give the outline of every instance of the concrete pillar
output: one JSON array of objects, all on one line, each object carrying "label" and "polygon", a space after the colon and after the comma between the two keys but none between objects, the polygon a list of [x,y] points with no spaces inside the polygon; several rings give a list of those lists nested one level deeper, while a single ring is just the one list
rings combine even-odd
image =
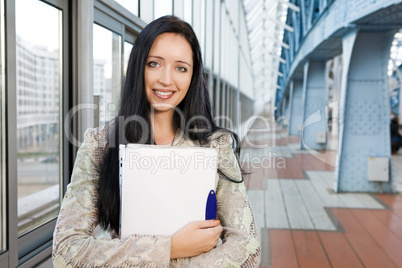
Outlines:
[{"label": "concrete pillar", "polygon": [[303,85],[302,81],[298,80],[294,80],[291,84],[292,85],[290,89],[291,91],[291,102],[289,124],[289,135],[292,136],[300,136],[301,134],[300,129],[302,122],[302,112],[303,106],[302,101]]},{"label": "concrete pillar", "polygon": [[390,111],[387,69],[390,47],[392,40],[393,32],[360,32],[354,31],[344,37],[343,44],[343,67],[340,110],[339,115],[340,134],[338,158],[339,162],[337,166],[335,190],[341,192],[392,192],[392,182],[384,182],[380,184],[369,180],[369,161],[378,157],[385,158],[389,164],[390,154],[390,120],[389,115]]},{"label": "concrete pillar", "polygon": [[321,150],[326,149],[327,131],[327,117],[325,109],[327,102],[327,94],[325,88],[325,67],[326,65],[324,61],[312,61],[306,63],[304,67],[303,96],[303,120],[301,144],[301,149]]}]

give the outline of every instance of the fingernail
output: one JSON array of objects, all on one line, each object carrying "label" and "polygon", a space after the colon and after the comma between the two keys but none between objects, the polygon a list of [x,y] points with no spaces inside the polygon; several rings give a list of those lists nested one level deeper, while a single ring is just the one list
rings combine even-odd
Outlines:
[{"label": "fingernail", "polygon": [[214,224],[219,224],[220,222],[220,220],[214,220]]}]

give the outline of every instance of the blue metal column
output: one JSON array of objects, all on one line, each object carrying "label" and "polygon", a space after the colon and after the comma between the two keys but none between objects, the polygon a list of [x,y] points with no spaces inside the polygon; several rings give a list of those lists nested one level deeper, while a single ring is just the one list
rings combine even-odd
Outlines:
[{"label": "blue metal column", "polygon": [[336,180],[335,190],[341,192],[377,192],[381,191],[392,192],[392,182],[383,182],[380,189],[378,183],[368,181],[368,163],[369,157],[383,157],[390,158],[390,112],[387,70],[387,66],[393,34],[393,32],[365,32],[359,33],[355,31],[343,37],[343,69],[340,110],[339,114],[340,132],[338,164],[336,172]]},{"label": "blue metal column", "polygon": [[[303,96],[304,109],[303,118],[303,122],[301,144],[301,149],[322,150],[326,148],[327,125],[328,126],[325,108],[327,104],[327,99],[325,87],[325,69],[326,67],[325,62],[321,61],[317,62],[312,61],[306,63],[304,67]],[[317,137],[320,132],[325,136],[325,142],[318,142]]]},{"label": "blue metal column", "polygon": [[291,82],[290,93],[291,99],[290,103],[291,107],[290,108],[289,129],[289,135],[292,136],[300,136],[299,126],[302,124],[302,112],[303,108],[302,99],[303,86],[302,81],[295,80]]}]

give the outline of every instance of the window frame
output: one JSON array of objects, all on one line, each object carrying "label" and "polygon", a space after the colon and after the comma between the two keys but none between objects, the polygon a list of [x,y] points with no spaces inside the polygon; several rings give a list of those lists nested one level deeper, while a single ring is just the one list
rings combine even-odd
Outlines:
[{"label": "window frame", "polygon": [[[18,227],[16,224],[18,221],[18,202],[17,147],[17,125],[16,121],[17,115],[17,106],[13,105],[17,100],[17,71],[16,46],[16,24],[15,17],[16,11],[15,4],[16,0],[4,0],[5,12],[5,62],[6,80],[5,84],[6,98],[6,115],[5,119],[6,127],[5,133],[6,137],[6,160],[5,164],[6,172],[6,189],[5,193],[6,197],[6,232],[5,234],[7,238],[6,251],[0,254],[0,263],[6,267],[31,267],[51,255],[52,241],[56,218],[51,219],[32,230],[20,236],[18,234]],[[59,134],[64,133],[63,129],[64,117],[67,113],[70,102],[69,88],[70,60],[70,50],[69,37],[70,33],[69,22],[69,2],[61,0],[37,0],[49,5],[62,11],[61,26],[62,33],[61,40],[61,45],[62,51],[61,58],[62,78],[61,91],[59,97],[61,107],[59,117]],[[66,186],[66,179],[69,175],[69,144],[64,135],[60,135],[60,153],[62,157],[60,164],[60,205]]]},{"label": "window frame", "polygon": [[[95,24],[113,32],[121,36],[120,49],[120,59],[121,57],[120,66],[121,73],[120,76],[120,81],[124,81],[124,52],[124,42],[128,42],[134,44],[134,42],[139,33],[146,24],[139,18],[135,16],[115,1],[105,0],[94,0],[94,19],[93,24]],[[99,104],[99,98],[96,98],[94,93],[94,102]],[[120,90],[120,96],[124,85],[122,82]],[[98,120],[95,120],[95,127],[99,122],[99,117]],[[99,108],[95,112],[99,113]]]}]

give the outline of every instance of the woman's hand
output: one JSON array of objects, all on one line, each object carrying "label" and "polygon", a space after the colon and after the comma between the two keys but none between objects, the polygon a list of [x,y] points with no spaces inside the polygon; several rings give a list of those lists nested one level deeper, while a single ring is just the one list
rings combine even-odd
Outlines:
[{"label": "woman's hand", "polygon": [[221,233],[223,229],[221,225],[219,220],[207,220],[203,221],[195,221],[188,224],[182,228],[176,233],[172,236],[171,241],[171,250],[170,259],[172,259],[197,256],[201,254],[207,252],[217,245]]}]

